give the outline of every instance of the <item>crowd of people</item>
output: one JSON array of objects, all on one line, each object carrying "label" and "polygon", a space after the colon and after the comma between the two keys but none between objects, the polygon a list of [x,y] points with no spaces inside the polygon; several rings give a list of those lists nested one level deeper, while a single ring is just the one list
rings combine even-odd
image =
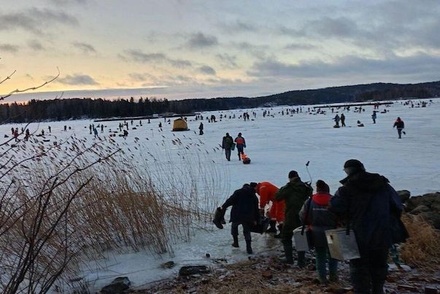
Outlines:
[{"label": "crowd of people", "polygon": [[[297,171],[293,170],[289,171],[287,184],[279,188],[267,181],[246,183],[232,194],[218,209],[223,217],[228,207],[232,207],[230,214],[232,246],[239,247],[239,226],[242,225],[247,254],[253,254],[251,233],[265,215],[270,219],[270,225],[266,232],[279,237],[283,246],[285,258],[281,261],[303,269],[306,265],[306,252],[297,250],[292,240],[295,230],[302,226],[307,228],[313,241],[309,244],[315,253],[316,270],[319,282],[325,284],[338,281],[338,260],[331,256],[326,236],[326,231],[340,227],[349,227],[354,231],[360,256],[350,260],[350,278],[354,293],[384,293],[383,287],[386,279],[388,266],[387,262],[389,251],[396,241],[393,237],[393,219],[400,219],[403,208],[400,198],[395,190],[389,183],[388,179],[380,174],[367,172],[362,162],[356,159],[349,159],[344,164],[345,178],[340,181],[341,185],[332,197],[329,186],[324,180],[318,180],[313,188],[310,183],[302,181]],[[233,141],[227,133],[227,142]],[[277,234],[276,223],[281,233]],[[296,264],[293,258],[296,250]],[[220,219],[214,219],[215,224]]]}]

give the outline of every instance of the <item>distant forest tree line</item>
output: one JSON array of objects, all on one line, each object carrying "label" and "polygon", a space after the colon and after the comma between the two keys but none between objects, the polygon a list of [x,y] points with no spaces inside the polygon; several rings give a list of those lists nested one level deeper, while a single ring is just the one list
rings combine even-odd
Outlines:
[{"label": "distant forest tree line", "polygon": [[245,97],[211,98],[175,100],[142,98],[136,99],[132,97],[128,99],[109,100],[103,99],[79,98],[44,100],[33,100],[23,103],[0,104],[0,123],[20,123],[44,121],[57,121],[77,119],[98,119],[124,117],[147,117],[157,114],[172,113],[186,115],[196,112],[207,111],[282,105],[303,105],[328,104],[346,102],[357,102],[378,101],[402,99],[415,99],[440,97],[440,81],[427,83],[411,84],[402,84],[380,83],[335,87],[319,89],[290,91],[273,95],[249,98]]}]

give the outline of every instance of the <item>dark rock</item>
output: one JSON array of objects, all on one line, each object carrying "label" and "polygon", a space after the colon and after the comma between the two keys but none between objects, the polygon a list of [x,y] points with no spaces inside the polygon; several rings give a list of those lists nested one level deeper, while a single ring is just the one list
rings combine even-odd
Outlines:
[{"label": "dark rock", "polygon": [[402,203],[405,203],[409,198],[410,200],[411,195],[410,191],[406,190],[401,190],[397,191],[397,192],[401,199]]},{"label": "dark rock", "polygon": [[273,275],[271,271],[266,271],[268,270],[262,272],[262,277],[265,279],[272,279],[273,277]]},{"label": "dark rock", "polygon": [[162,269],[163,268],[169,269],[174,267],[175,265],[174,261],[170,261],[166,262],[162,264],[161,265]]},{"label": "dark rock", "polygon": [[436,288],[427,286],[426,285],[424,293],[427,294],[437,294],[438,292]]},{"label": "dark rock", "polygon": [[434,211],[430,210],[432,211],[424,212],[419,214],[423,219],[429,223],[435,228],[439,230],[440,230],[440,211]]},{"label": "dark rock", "polygon": [[106,294],[120,294],[124,293],[125,290],[129,289],[129,287],[131,283],[128,277],[116,277],[110,284],[106,286],[101,289],[101,293]]},{"label": "dark rock", "polygon": [[411,292],[415,293],[419,293],[419,288],[417,286],[413,285],[398,285],[397,288],[399,290],[411,291]]},{"label": "dark rock", "polygon": [[179,276],[183,277],[192,275],[201,274],[205,274],[210,272],[210,270],[207,266],[203,265],[199,265],[201,266],[183,266],[179,271]]},{"label": "dark rock", "polygon": [[412,214],[417,215],[424,212],[429,212],[430,210],[431,209],[427,206],[422,204],[420,205],[419,205],[410,212]]},{"label": "dark rock", "polygon": [[430,193],[419,196],[410,197],[405,203],[405,211],[411,214],[418,215],[422,217],[426,221],[432,225],[435,229],[440,229],[440,191],[435,193]]}]

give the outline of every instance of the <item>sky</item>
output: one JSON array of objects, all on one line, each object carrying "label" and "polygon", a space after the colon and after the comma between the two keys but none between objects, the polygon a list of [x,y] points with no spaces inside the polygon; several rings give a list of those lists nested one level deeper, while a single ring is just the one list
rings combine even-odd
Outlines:
[{"label": "sky", "polygon": [[[201,113],[205,118],[213,114],[217,117],[217,123],[210,123],[204,120],[204,135],[198,135],[199,120],[188,118],[189,132],[172,132],[172,126],[161,118],[130,125],[129,134],[125,140],[118,136],[113,138],[126,153],[131,155],[134,161],[144,162],[151,155],[155,163],[146,166],[150,174],[159,178],[155,187],[161,189],[160,184],[181,185],[187,177],[191,191],[197,190],[206,201],[199,203],[201,208],[214,212],[233,192],[245,183],[268,181],[280,187],[288,182],[287,176],[290,170],[296,170],[303,181],[311,181],[313,186],[319,178],[328,183],[332,194],[340,187],[339,181],[345,177],[343,166],[346,160],[353,158],[362,161],[367,171],[384,175],[396,190],[407,190],[414,196],[440,191],[439,147],[440,129],[437,122],[440,111],[440,99],[434,99],[425,107],[420,107],[416,100],[413,108],[402,101],[398,101],[388,107],[380,106],[375,125],[371,118],[373,106],[365,106],[363,112],[355,112],[353,107],[348,111],[327,109],[325,114],[318,114],[307,106],[302,107],[302,112],[287,116],[286,111],[295,107],[283,107],[207,112]],[[143,252],[106,252],[106,258],[83,264],[78,275],[88,282],[91,292],[97,291],[117,277],[126,276],[131,280],[133,289],[138,289],[153,281],[176,276],[181,267],[187,265],[201,265],[216,266],[216,261],[225,260],[229,263],[248,258],[245,249],[243,235],[239,235],[240,248],[234,250],[231,246],[230,223],[221,231],[209,221],[205,223],[193,223],[191,242],[172,244],[174,254],[165,254],[159,257]],[[73,134],[78,138],[83,138],[92,143],[97,140],[89,131],[88,125],[98,123],[88,120],[75,121],[45,122],[27,126],[31,133],[45,131],[44,144],[51,146],[56,141],[60,141]],[[219,144],[227,131],[235,138],[238,132],[242,133],[247,145],[245,151],[251,160],[249,165],[243,165],[234,151],[231,158],[228,162]],[[281,254],[281,243],[267,235],[252,234],[254,253],[261,254],[277,252]],[[119,121],[104,122],[104,132],[98,134],[103,140],[118,128]],[[400,116],[405,123],[405,133],[400,140],[392,123]],[[346,115],[346,127],[333,129],[335,113]],[[0,125],[0,132],[9,135],[11,127],[21,127],[26,125]],[[162,269],[161,264],[171,260],[177,265],[171,269]],[[248,111],[251,121],[245,121],[239,116]],[[357,127],[358,120],[363,123],[365,127]],[[263,111],[269,111],[269,115],[263,118]],[[68,131],[64,131],[64,126],[69,126]],[[175,144],[177,139],[183,144]],[[225,216],[229,217],[230,208]],[[158,126],[162,122],[162,131]]]},{"label": "sky", "polygon": [[437,34],[440,29],[440,6],[437,0],[415,1],[411,0],[333,1],[318,0],[314,1],[259,1],[150,0],[146,1],[130,0],[125,1],[109,0],[15,0],[2,3],[0,13],[0,79],[0,95],[4,96],[15,90],[37,87],[59,75],[56,80],[25,95],[15,95],[7,101],[23,101],[31,98],[46,99],[79,97],[112,98],[144,97],[174,99],[246,96],[253,97],[289,91],[378,82],[411,83],[438,81],[440,69],[440,39]]}]

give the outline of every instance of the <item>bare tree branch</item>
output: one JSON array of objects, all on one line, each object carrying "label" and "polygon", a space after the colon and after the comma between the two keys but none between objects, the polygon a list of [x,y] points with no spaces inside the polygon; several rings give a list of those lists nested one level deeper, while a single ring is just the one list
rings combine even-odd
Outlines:
[{"label": "bare tree branch", "polygon": [[[24,89],[18,89],[14,90],[7,94],[3,96],[0,96],[0,101],[1,101],[13,95],[13,94],[22,93],[34,90],[36,90],[43,87],[57,79],[60,75],[60,72],[58,66],[57,68],[58,72],[56,76],[49,80],[37,86],[31,87]],[[11,74],[10,76],[6,77],[0,84],[5,81],[5,80],[10,79]],[[14,72],[15,74],[15,71]]]}]

